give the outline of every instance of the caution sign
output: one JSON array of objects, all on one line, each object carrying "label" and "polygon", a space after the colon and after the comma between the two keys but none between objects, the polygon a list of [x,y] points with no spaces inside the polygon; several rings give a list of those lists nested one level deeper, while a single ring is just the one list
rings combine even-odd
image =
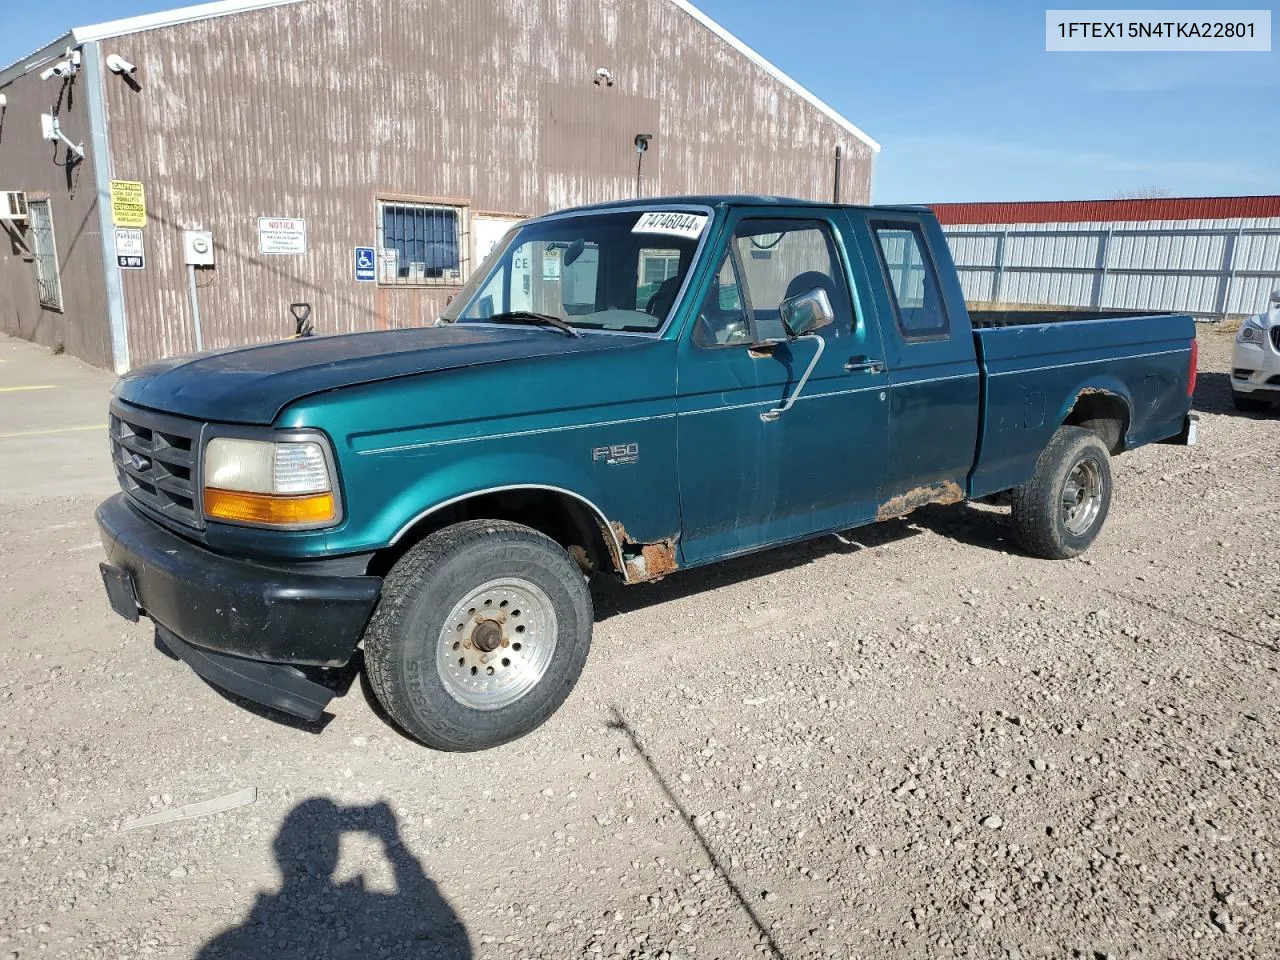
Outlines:
[{"label": "caution sign", "polygon": [[114,226],[130,228],[143,228],[148,223],[143,184],[137,181],[121,180],[110,180],[110,199]]}]

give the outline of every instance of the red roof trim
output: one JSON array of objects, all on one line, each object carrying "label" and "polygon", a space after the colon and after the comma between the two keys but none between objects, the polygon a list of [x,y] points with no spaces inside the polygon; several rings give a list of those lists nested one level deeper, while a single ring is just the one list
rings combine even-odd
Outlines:
[{"label": "red roof trim", "polygon": [[1280,195],[1251,196],[1071,201],[969,203],[946,203],[929,205],[943,225],[962,225],[1063,222],[1096,222],[1280,217]]}]

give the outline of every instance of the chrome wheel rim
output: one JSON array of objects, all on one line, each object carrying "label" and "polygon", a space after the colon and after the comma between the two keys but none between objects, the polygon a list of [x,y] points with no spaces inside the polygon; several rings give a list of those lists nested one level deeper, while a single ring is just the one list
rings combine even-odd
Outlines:
[{"label": "chrome wheel rim", "polygon": [[1101,510],[1103,498],[1103,483],[1101,467],[1093,458],[1087,458],[1080,461],[1073,469],[1066,480],[1061,497],[1063,522],[1068,532],[1077,536],[1084,534],[1093,526]]},{"label": "chrome wheel rim", "polygon": [[456,701],[473,710],[490,711],[505,707],[529,693],[543,678],[552,660],[556,646],[557,624],[554,606],[545,592],[533,583],[519,578],[504,578],[485,583],[470,592],[453,607],[440,632],[437,647],[437,667],[444,688]]}]

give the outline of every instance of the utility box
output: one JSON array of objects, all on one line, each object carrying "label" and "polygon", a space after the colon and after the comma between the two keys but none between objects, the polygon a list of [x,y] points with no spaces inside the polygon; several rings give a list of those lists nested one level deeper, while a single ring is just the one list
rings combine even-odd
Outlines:
[{"label": "utility box", "polygon": [[184,264],[191,266],[214,266],[214,249],[211,231],[202,231],[188,230],[183,233]]}]

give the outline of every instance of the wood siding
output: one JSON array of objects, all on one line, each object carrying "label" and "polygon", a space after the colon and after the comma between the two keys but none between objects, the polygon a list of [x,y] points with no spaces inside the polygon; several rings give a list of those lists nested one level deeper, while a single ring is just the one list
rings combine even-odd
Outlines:
[{"label": "wood siding", "polygon": [[[473,212],[496,211],[531,215],[566,206],[634,196],[636,172],[635,133],[653,133],[640,192],[649,196],[704,192],[774,193],[824,200],[832,194],[835,145],[844,146],[842,197],[847,203],[868,201],[872,156],[868,146],[667,0],[533,0],[517,5],[485,0],[462,4],[433,0],[309,0],[303,3],[230,15],[102,41],[103,56],[115,52],[138,64],[136,91],[115,75],[104,76],[114,177],[144,182],[149,210],[146,269],[122,276],[133,366],[195,348],[180,233],[185,227],[213,230],[217,267],[199,271],[199,298],[205,349],[279,338],[291,332],[288,303],[311,301],[318,333],[346,332],[429,323],[457,287],[387,287],[353,281],[353,247],[375,244],[377,197],[458,198]],[[303,256],[260,256],[255,225],[261,216],[305,218],[308,248]],[[592,83],[599,66],[613,72],[613,87]]]},{"label": "wood siding", "polygon": [[0,331],[50,346],[62,344],[66,351],[96,365],[110,367],[112,359],[105,302],[105,288],[95,180],[89,157],[68,167],[66,145],[44,142],[40,136],[40,114],[57,113],[66,137],[90,150],[84,74],[69,80],[41,81],[36,71],[2,88],[8,102],[0,116],[0,191],[23,190],[33,197],[48,196],[60,270],[63,312],[41,307],[34,262],[27,248],[35,245],[29,228],[21,224],[15,235],[0,227]]}]

